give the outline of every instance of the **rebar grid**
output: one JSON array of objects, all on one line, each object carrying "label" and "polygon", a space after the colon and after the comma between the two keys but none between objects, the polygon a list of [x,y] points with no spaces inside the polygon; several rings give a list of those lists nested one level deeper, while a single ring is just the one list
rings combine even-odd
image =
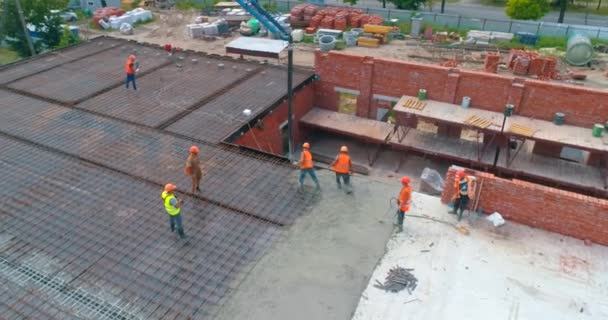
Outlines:
[{"label": "rebar grid", "polygon": [[109,50],[120,43],[120,41],[112,38],[106,38],[89,41],[67,49],[47,53],[47,54],[40,55],[35,58],[23,60],[7,66],[0,68],[0,84],[5,84],[45,71],[62,66],[67,63],[89,57],[104,51]]},{"label": "rebar grid", "polygon": [[244,77],[254,70],[242,64],[222,62],[207,60],[203,60],[196,64],[191,64],[179,67],[174,64],[155,71],[137,80],[138,86],[138,92],[129,91],[125,92],[125,88],[121,86],[79,104],[78,108],[89,110],[152,127],[156,126],[176,115],[181,113],[234,82]]},{"label": "rebar grid", "polygon": [[[81,289],[88,293],[103,291],[132,304],[124,310],[144,318],[167,318],[168,314],[201,318],[210,315],[238,277],[280,234],[280,228],[189,197],[184,207],[184,225],[189,238],[187,242],[180,241],[169,231],[160,196],[160,188],[154,184],[135,181],[130,177],[87,165],[73,159],[48,152],[5,138],[0,138],[0,146],[4,152],[0,156],[0,171],[5,178],[0,183],[0,189],[11,192],[6,198],[8,204],[1,209],[2,233],[11,233],[16,243],[0,253],[13,263],[23,263],[32,253],[43,254],[50,260],[59,261],[50,276],[62,273],[73,276],[65,278],[68,287]],[[47,170],[47,166],[52,166],[55,170]]]},{"label": "rebar grid", "polygon": [[125,78],[124,64],[127,56],[136,50],[139,61],[145,61],[145,64],[141,63],[142,73],[152,70],[170,61],[166,53],[159,49],[143,48],[135,44],[127,43],[82,59],[21,79],[8,85],[7,87],[65,103],[73,103],[102,91],[107,88],[124,84]]},{"label": "rebar grid", "polygon": [[[156,131],[126,123],[122,123],[84,112],[54,105],[8,93],[0,98],[0,104],[7,106],[0,109],[0,132],[45,146],[120,172],[162,185],[168,182],[176,183],[183,190],[189,190],[190,179],[183,171],[188,148],[193,142]],[[315,198],[315,194],[297,192],[296,172],[291,166],[276,165],[279,161],[261,161],[216,147],[203,145],[200,154],[203,173],[201,184],[202,193],[196,196],[280,225],[291,223],[306,210],[309,202]]]},{"label": "rebar grid", "polygon": [[[286,75],[283,69],[270,68],[253,77],[248,81],[236,86],[228,91],[223,95],[204,105],[197,110],[168,127],[167,130],[179,134],[213,143],[221,142],[227,136],[237,130],[241,126],[251,120],[251,117],[265,110],[285,96],[286,88]],[[294,75],[294,83],[302,83],[311,75],[297,72]],[[248,117],[243,114],[244,109],[252,110],[252,114]]]}]

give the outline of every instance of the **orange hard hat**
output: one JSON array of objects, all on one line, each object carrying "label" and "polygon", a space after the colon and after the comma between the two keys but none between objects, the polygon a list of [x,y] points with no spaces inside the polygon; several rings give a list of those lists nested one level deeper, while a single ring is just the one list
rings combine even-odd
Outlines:
[{"label": "orange hard hat", "polygon": [[135,60],[136,59],[135,55],[132,54],[128,56],[128,59],[131,60]]},{"label": "orange hard hat", "polygon": [[306,141],[303,145],[303,148],[310,148],[310,144],[307,142]]},{"label": "orange hard hat", "polygon": [[461,170],[456,172],[456,177],[460,179],[464,178],[465,176],[465,172]]},{"label": "orange hard hat", "polygon": [[341,146],[340,151],[341,152],[348,152],[348,150],[347,146]]},{"label": "orange hard hat", "polygon": [[410,178],[407,176],[403,176],[401,179],[402,184],[409,184],[410,182]]},{"label": "orange hard hat", "polygon": [[169,192],[171,192],[175,190],[176,189],[176,185],[169,183],[170,184],[166,184],[164,188],[164,191]]},{"label": "orange hard hat", "polygon": [[197,146],[191,146],[189,150],[190,153],[198,154],[200,150],[199,149]]}]

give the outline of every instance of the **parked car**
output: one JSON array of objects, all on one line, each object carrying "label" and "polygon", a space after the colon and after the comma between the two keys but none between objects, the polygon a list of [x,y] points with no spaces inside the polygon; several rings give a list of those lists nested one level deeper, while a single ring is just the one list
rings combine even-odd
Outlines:
[{"label": "parked car", "polygon": [[69,11],[52,10],[49,12],[53,15],[57,15],[62,18],[62,20],[66,22],[71,22],[79,20],[75,12]]}]

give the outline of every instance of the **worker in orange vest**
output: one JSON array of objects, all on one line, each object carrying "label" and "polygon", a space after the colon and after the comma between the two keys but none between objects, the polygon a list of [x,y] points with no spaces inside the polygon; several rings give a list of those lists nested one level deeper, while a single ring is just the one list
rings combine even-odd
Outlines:
[{"label": "worker in orange vest", "polygon": [[349,155],[347,146],[341,146],[340,152],[334,161],[330,164],[330,168],[332,168],[336,175],[336,181],[339,189],[343,188],[342,187],[341,182],[341,177],[344,182],[346,193],[349,194],[353,191],[350,187],[350,176],[352,173],[352,163]]},{"label": "worker in orange vest", "polygon": [[164,189],[161,195],[161,197],[164,203],[165,209],[169,217],[171,233],[175,231],[176,226],[179,237],[183,239],[185,236],[182,224],[181,207],[183,203],[182,199],[178,200],[174,193],[176,189],[175,185],[170,183],[165,185]]},{"label": "worker in orange vest", "polygon": [[474,188],[475,178],[466,175],[464,171],[461,170],[456,172],[455,185],[455,192],[453,198],[454,203],[453,208],[452,214],[458,214],[458,221],[460,221],[462,217],[464,211],[467,207],[470,197],[469,195],[473,194]]},{"label": "worker in orange vest", "polygon": [[402,187],[399,194],[398,202],[399,208],[397,212],[397,222],[398,232],[403,231],[403,224],[405,213],[409,211],[411,200],[411,193],[410,178],[407,176],[403,176],[401,179]]},{"label": "worker in orange vest", "polygon": [[135,55],[131,54],[128,58],[125,64],[126,78],[126,86],[127,90],[129,87],[129,83],[131,82],[134,90],[137,90],[135,80],[135,73],[139,70]]},{"label": "worker in orange vest", "polygon": [[314,170],[312,155],[310,151],[310,145],[307,141],[303,145],[303,149],[301,155],[299,163],[300,167],[300,176],[299,181],[300,185],[300,189],[302,189],[306,173],[309,174],[316,185],[317,190],[319,190],[320,186]]},{"label": "worker in orange vest", "polygon": [[191,176],[192,182],[192,187],[191,192],[200,191],[200,181],[202,176],[202,172],[200,166],[198,155],[200,151],[197,146],[191,146],[189,150],[190,154],[186,162],[185,171],[187,175]]}]

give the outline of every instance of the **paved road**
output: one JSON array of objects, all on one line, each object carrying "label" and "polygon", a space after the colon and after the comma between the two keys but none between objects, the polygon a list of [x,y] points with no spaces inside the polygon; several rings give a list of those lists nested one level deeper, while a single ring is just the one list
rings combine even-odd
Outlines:
[{"label": "paved road", "polygon": [[[477,4],[461,4],[463,3],[454,4],[446,3],[446,14],[460,15],[466,17],[506,20],[510,19],[506,15],[503,7],[499,7],[485,6]],[[570,24],[601,26],[608,27],[608,17],[605,16],[581,13],[567,12],[565,18],[564,22]],[[382,3],[377,0],[359,0],[356,7],[378,8],[382,8]],[[548,22],[557,22],[559,13],[558,11],[551,11],[540,20]],[[326,4],[330,4],[343,5],[343,2],[339,0],[326,0]],[[433,12],[440,12],[440,2],[433,7]],[[387,3],[387,8],[395,9],[392,4]],[[427,8],[423,11],[429,11]]]}]

